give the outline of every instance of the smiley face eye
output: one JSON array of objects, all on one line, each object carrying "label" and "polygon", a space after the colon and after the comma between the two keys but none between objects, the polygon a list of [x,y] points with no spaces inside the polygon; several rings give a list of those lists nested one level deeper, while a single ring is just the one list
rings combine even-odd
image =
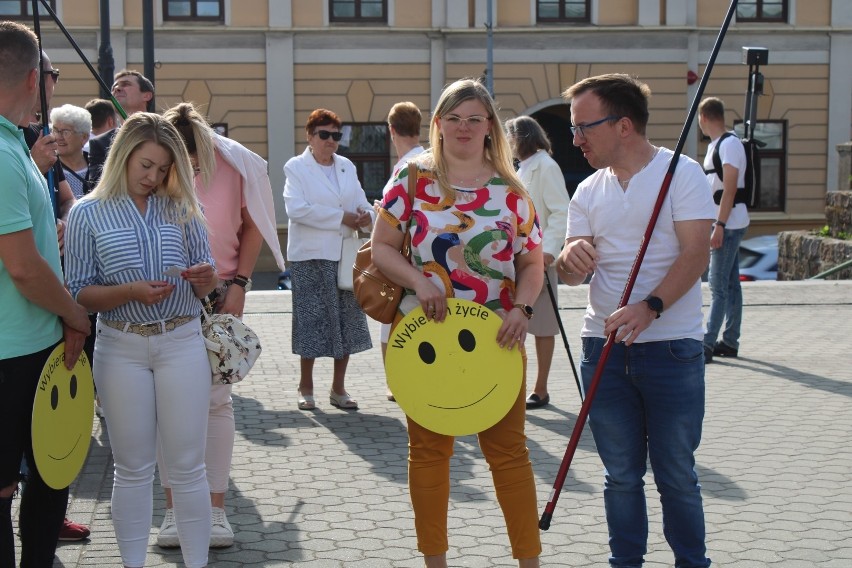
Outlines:
[{"label": "smiley face eye", "polygon": [[56,410],[58,405],[59,399],[58,388],[54,385],[51,389],[51,409]]},{"label": "smiley face eye", "polygon": [[475,349],[476,345],[476,340],[474,334],[470,330],[466,329],[462,329],[458,335],[458,341],[461,348],[465,351],[469,353]]},{"label": "smiley face eye", "polygon": [[434,363],[436,359],[436,354],[434,346],[428,342],[421,342],[418,347],[418,353],[422,361],[428,365],[430,365]]},{"label": "smiley face eye", "polygon": [[78,387],[77,379],[76,375],[72,374],[69,387],[70,392],[70,396],[72,400],[76,398]]}]

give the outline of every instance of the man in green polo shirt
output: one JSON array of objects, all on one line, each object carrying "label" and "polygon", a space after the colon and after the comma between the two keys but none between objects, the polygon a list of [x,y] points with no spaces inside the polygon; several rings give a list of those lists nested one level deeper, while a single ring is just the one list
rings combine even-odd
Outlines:
[{"label": "man in green polo shirt", "polygon": [[86,309],[74,301],[63,285],[54,214],[45,180],[33,162],[23,136],[17,126],[32,109],[36,101],[41,77],[37,37],[28,28],[13,22],[0,22],[0,360],[0,560],[0,566],[16,566],[11,514],[12,498],[18,486],[21,459],[25,456],[31,469],[20,503],[21,567],[52,567],[58,535],[67,507],[68,489],[56,490],[47,486],[41,478],[33,457],[31,438],[32,407],[41,370],[50,352],[64,337],[66,366],[72,369],[80,354],[90,326]]}]

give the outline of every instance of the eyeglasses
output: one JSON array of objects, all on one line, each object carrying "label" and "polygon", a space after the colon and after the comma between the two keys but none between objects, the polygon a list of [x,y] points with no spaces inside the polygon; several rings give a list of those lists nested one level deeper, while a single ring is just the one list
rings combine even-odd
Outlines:
[{"label": "eyeglasses", "polygon": [[325,130],[317,130],[314,134],[318,135],[321,140],[328,140],[330,136],[335,142],[339,142],[342,139],[343,133],[338,131],[337,132],[333,132]]},{"label": "eyeglasses", "polygon": [[586,138],[585,131],[601,124],[608,121],[614,121],[619,120],[624,117],[615,115],[610,115],[591,123],[582,125],[572,125],[570,129],[573,135],[578,135],[582,138]]},{"label": "eyeglasses", "polygon": [[46,70],[42,70],[42,75],[49,75],[53,78],[54,82],[58,82],[60,74],[60,70],[53,68],[55,69]]},{"label": "eyeglasses", "polygon": [[442,120],[454,127],[459,127],[466,123],[469,127],[474,128],[486,124],[490,117],[479,115],[472,115],[466,118],[463,118],[454,114],[449,114],[442,117]]},{"label": "eyeglasses", "polygon": [[78,134],[74,131],[69,129],[52,129],[51,132],[55,135],[64,138],[73,134]]}]

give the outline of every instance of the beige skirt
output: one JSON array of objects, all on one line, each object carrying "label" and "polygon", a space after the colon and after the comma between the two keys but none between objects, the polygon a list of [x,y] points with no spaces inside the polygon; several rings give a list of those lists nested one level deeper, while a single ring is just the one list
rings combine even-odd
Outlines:
[{"label": "beige skirt", "polygon": [[[547,281],[545,281],[542,286],[540,293],[533,306],[534,316],[530,321],[528,328],[528,334],[536,336],[554,336],[559,334],[559,330],[557,321],[552,302],[550,298],[547,286]],[[554,295],[558,301],[557,278],[555,267],[551,266],[546,270],[546,276],[550,281]]]}]

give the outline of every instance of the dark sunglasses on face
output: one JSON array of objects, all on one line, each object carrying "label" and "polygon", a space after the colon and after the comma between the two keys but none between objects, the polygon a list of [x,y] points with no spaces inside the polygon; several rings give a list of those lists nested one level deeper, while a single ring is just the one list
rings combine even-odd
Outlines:
[{"label": "dark sunglasses on face", "polygon": [[57,69],[52,69],[48,70],[42,70],[42,75],[50,75],[56,83],[57,82],[58,82],[60,74],[59,70]]},{"label": "dark sunglasses on face", "polygon": [[333,132],[325,130],[317,130],[316,133],[321,140],[327,140],[330,136],[335,142],[339,142],[342,138],[342,132],[336,131],[338,132]]}]

